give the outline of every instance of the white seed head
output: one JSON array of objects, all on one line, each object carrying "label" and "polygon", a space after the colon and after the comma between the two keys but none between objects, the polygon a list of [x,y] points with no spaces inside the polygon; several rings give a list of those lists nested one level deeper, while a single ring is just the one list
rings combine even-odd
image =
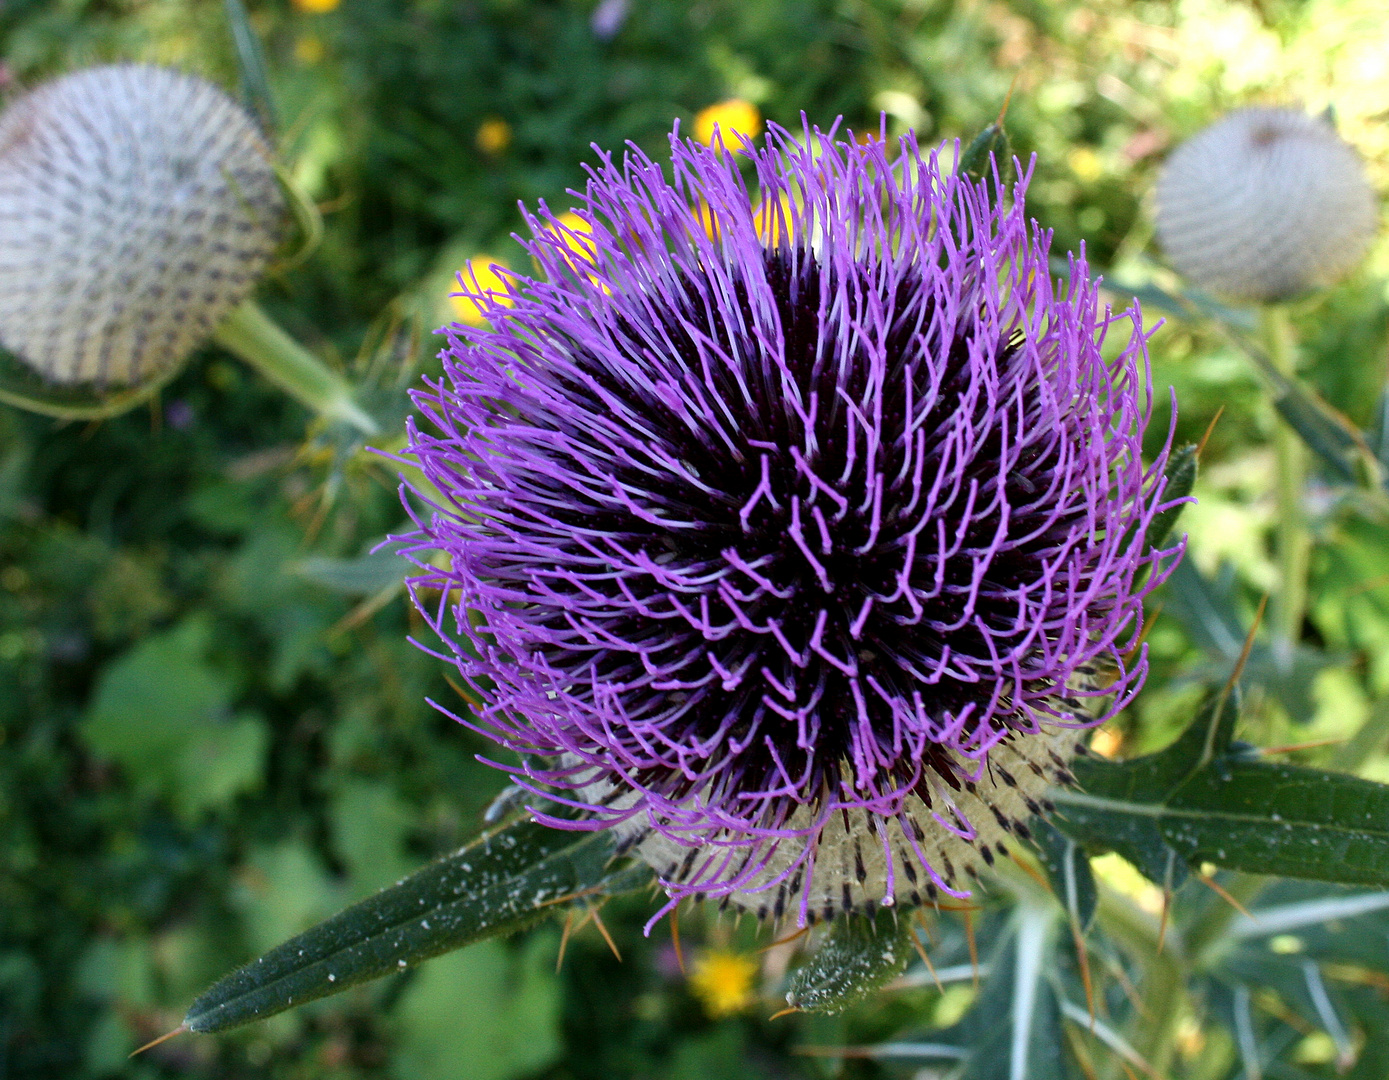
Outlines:
[{"label": "white seed head", "polygon": [[1376,202],[1358,155],[1325,120],[1292,109],[1246,108],[1230,113],[1180,146],[1169,158],[1157,185],[1157,234],[1174,267],[1195,283],[1234,300],[1271,303],[1335,283],[1359,262],[1374,235],[1377,222]]},{"label": "white seed head", "polygon": [[246,113],[216,86],[190,75],[151,66],[120,65],[89,68],[42,85],[10,106],[0,118],[0,343],[49,381],[62,384],[133,385],[156,378],[179,365],[253,289],[277,246],[286,209],[267,145]]}]

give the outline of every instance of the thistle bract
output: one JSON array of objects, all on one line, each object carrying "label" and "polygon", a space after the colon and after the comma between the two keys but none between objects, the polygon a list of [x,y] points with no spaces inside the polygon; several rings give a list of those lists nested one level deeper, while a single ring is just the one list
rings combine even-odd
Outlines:
[{"label": "thistle bract", "polygon": [[0,119],[0,343],[51,384],[125,386],[143,383],[175,369],[252,290],[280,241],[285,205],[268,148],[249,116],[218,88],[197,77],[147,65],[118,65],[85,69],[41,86],[11,105]]},{"label": "thistle bract", "polygon": [[[951,894],[1043,805],[1048,783],[1064,782],[1078,732],[1121,709],[1142,681],[1141,595],[1164,576],[1143,532],[1162,502],[1161,459],[1146,471],[1139,457],[1146,415],[1138,312],[1117,318],[1101,307],[1081,262],[1060,294],[1048,275],[1047,236],[1024,222],[1022,196],[945,173],[913,140],[852,142],[808,130],[801,142],[773,125],[761,149],[744,139],[737,155],[672,137],[673,180],[637,150],[592,168],[580,238],[547,211],[530,221],[538,278],[511,275],[505,302],[465,282],[491,328],[449,327],[443,378],[419,393],[408,448],[432,486],[414,512],[415,599],[485,703],[468,720],[528,763],[507,768],[575,813],[539,817],[563,828],[613,828],[657,870],[672,900],[706,895],[804,923],[843,910]],[[1112,363],[1101,357],[1101,340],[1119,322],[1130,336]],[[761,192],[751,199],[738,167],[749,159]]]}]

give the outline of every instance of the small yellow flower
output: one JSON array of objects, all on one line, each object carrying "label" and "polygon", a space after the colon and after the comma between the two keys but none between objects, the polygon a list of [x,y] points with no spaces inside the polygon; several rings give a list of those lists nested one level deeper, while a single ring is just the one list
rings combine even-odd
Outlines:
[{"label": "small yellow flower", "polygon": [[292,0],[292,4],[298,11],[310,14],[321,14],[333,11],[339,6],[341,0]]},{"label": "small yellow flower", "polygon": [[512,137],[512,127],[501,117],[488,117],[478,128],[475,138],[475,144],[480,151],[489,156],[495,156],[505,151],[510,144]]},{"label": "small yellow flower", "polygon": [[739,144],[739,134],[755,138],[762,130],[762,120],[759,110],[747,100],[734,98],[709,106],[699,112],[695,118],[695,138],[706,145],[713,145],[716,124],[726,147],[734,150]]},{"label": "small yellow flower", "polygon": [[717,949],[704,950],[695,960],[689,980],[690,990],[701,1003],[709,1016],[716,1019],[740,1012],[756,1001],[755,983],[758,967],[754,959],[739,953]]},{"label": "small yellow flower", "polygon": [[[491,294],[492,302],[508,308],[514,302],[506,290],[506,281],[498,271],[498,266],[505,266],[486,256],[477,256],[469,260],[459,272],[467,288],[471,291]],[[452,308],[459,321],[471,326],[484,326],[488,321],[481,306],[473,297],[453,294],[449,297]],[[476,286],[472,283],[476,277]]]},{"label": "small yellow flower", "polygon": [[297,39],[294,46],[294,57],[300,64],[311,65],[316,64],[324,58],[325,48],[322,41],[317,37],[310,34]]}]

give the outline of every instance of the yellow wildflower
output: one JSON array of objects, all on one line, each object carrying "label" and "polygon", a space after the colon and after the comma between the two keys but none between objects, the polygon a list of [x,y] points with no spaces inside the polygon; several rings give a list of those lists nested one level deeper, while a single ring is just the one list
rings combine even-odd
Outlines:
[{"label": "yellow wildflower", "polygon": [[292,0],[292,4],[298,11],[311,14],[321,14],[333,11],[339,6],[340,0]]},{"label": "yellow wildflower", "polygon": [[755,985],[758,968],[752,957],[726,950],[710,949],[704,951],[695,959],[689,981],[690,990],[701,1003],[709,1016],[716,1019],[740,1012],[757,1000]]},{"label": "yellow wildflower", "polygon": [[[477,256],[469,260],[459,272],[467,288],[471,291],[491,294],[492,302],[508,308],[514,302],[507,292],[505,279],[498,271],[498,266],[505,267],[489,257]],[[450,303],[459,321],[471,326],[483,326],[488,322],[483,309],[473,297],[455,294],[450,296]]]},{"label": "yellow wildflower", "polygon": [[706,107],[695,116],[695,138],[706,145],[713,145],[716,124],[726,147],[734,150],[739,144],[738,135],[743,134],[754,138],[762,131],[762,118],[757,107],[745,100],[734,98]]},{"label": "yellow wildflower", "polygon": [[512,140],[512,128],[503,118],[493,116],[483,121],[476,132],[475,144],[481,152],[489,156],[495,156],[505,151]]}]

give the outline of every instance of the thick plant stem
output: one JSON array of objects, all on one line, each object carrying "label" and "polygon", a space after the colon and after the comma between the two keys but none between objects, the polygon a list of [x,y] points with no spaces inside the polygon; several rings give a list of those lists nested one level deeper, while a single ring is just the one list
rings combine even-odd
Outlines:
[{"label": "thick plant stem", "polygon": [[[1274,439],[1276,457],[1277,557],[1279,572],[1279,591],[1274,604],[1275,657],[1282,667],[1290,667],[1294,649],[1299,640],[1307,601],[1307,579],[1311,545],[1303,499],[1307,470],[1307,452],[1297,434],[1280,417],[1275,420]],[[1263,311],[1263,331],[1269,354],[1280,372],[1290,378],[1296,378],[1296,349],[1287,308],[1272,304]]]},{"label": "thick plant stem", "polygon": [[271,382],[311,409],[328,418],[349,423],[368,435],[375,434],[379,429],[375,421],[354,402],[350,385],[294,340],[252,300],[247,300],[229,314],[213,335],[216,342],[255,368]]}]

